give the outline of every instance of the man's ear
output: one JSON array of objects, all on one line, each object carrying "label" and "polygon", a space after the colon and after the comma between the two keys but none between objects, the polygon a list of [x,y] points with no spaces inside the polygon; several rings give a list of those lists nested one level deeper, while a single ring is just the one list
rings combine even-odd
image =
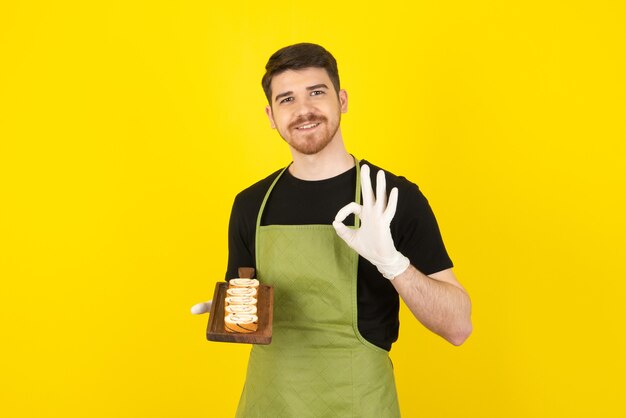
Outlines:
[{"label": "man's ear", "polygon": [[338,93],[340,104],[341,113],[347,113],[348,99],[347,93],[346,90],[342,89]]},{"label": "man's ear", "polygon": [[265,111],[270,121],[270,124],[272,129],[276,129],[276,126],[274,122],[273,116],[272,109],[270,105],[267,105],[265,109]]}]

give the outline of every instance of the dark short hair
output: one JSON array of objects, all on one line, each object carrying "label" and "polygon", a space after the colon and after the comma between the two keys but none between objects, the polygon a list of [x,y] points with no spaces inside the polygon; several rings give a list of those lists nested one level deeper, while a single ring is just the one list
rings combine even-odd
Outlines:
[{"label": "dark short hair", "polygon": [[266,71],[262,79],[262,86],[268,101],[271,105],[271,82],[273,77],[287,70],[295,70],[313,67],[322,68],[326,70],[332,82],[337,93],[340,91],[340,84],[338,72],[337,63],[333,55],[321,46],[313,43],[299,43],[279,49],[269,59],[265,67]]}]

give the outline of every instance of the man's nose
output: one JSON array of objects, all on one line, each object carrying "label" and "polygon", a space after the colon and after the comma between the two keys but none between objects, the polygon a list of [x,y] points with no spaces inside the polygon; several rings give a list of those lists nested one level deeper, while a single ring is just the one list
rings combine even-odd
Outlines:
[{"label": "man's nose", "polygon": [[298,116],[315,113],[314,112],[314,107],[308,97],[303,98],[305,99],[299,100],[296,104],[296,115]]}]

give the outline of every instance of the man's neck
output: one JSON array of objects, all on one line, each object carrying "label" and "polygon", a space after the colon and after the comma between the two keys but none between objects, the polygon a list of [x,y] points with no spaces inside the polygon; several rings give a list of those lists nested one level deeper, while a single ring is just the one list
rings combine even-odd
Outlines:
[{"label": "man's neck", "polygon": [[355,166],[355,159],[346,150],[342,139],[339,137],[329,143],[323,150],[318,153],[310,155],[300,154],[292,149],[293,163],[289,168],[289,172],[298,179],[311,181],[328,179],[343,173]]}]

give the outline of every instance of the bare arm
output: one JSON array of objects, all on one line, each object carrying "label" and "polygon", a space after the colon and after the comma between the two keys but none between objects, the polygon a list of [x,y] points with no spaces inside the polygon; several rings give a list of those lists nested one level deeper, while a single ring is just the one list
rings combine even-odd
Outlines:
[{"label": "bare arm", "polygon": [[391,282],[413,314],[423,325],[433,332],[439,335],[454,345],[460,345],[468,338],[472,331],[470,298],[464,288],[460,285],[451,269],[444,270],[428,276],[423,274],[411,265],[403,273],[395,277]]}]

